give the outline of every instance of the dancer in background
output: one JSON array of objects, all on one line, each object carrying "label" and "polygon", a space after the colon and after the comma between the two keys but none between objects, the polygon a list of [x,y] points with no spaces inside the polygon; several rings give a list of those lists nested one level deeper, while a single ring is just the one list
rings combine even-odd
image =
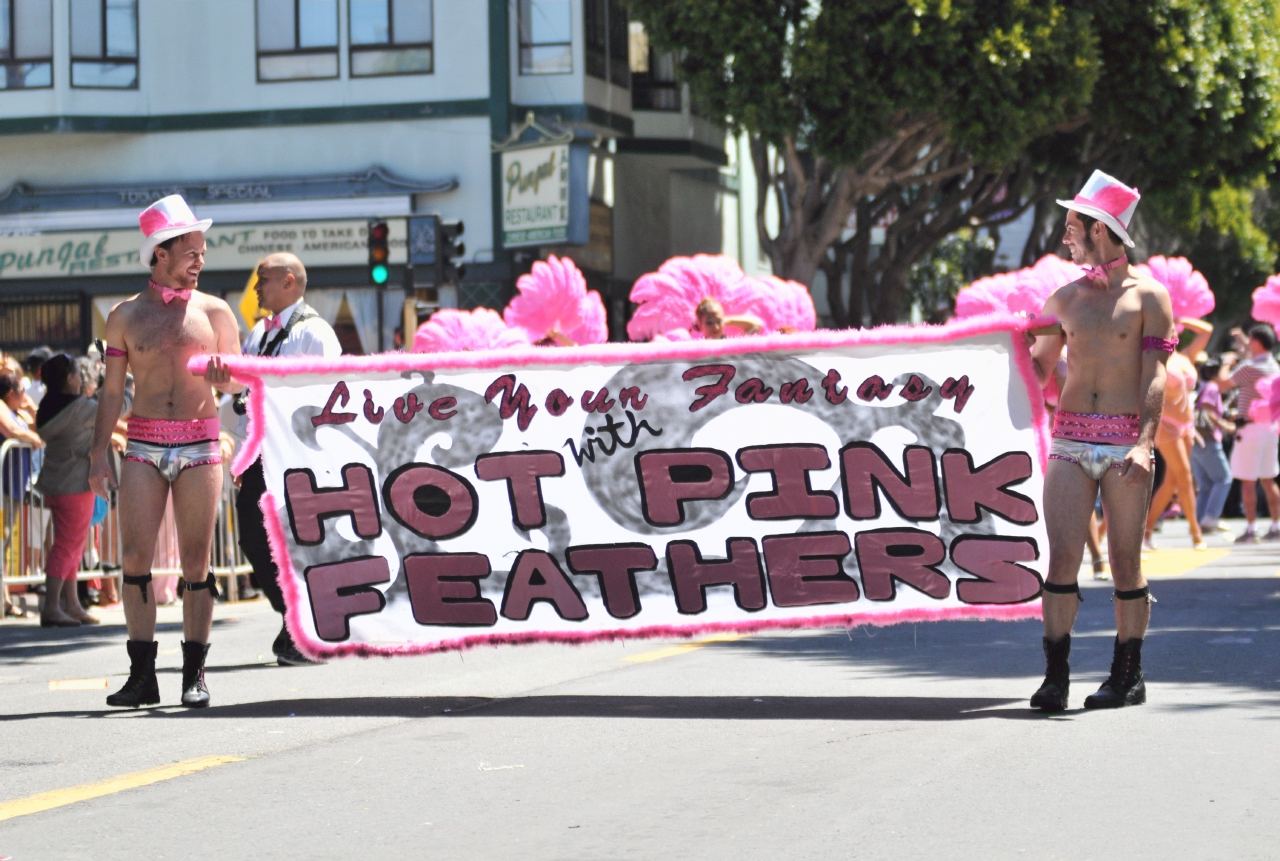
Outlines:
[{"label": "dancer in background", "polygon": [[1194,403],[1198,375],[1192,361],[1180,352],[1174,352],[1169,357],[1166,368],[1166,385],[1163,409],[1155,439],[1156,446],[1165,462],[1165,475],[1150,504],[1144,535],[1144,547],[1154,551],[1153,529],[1176,493],[1188,523],[1194,550],[1207,551],[1196,512],[1196,498],[1191,469],[1190,453],[1194,440]]}]

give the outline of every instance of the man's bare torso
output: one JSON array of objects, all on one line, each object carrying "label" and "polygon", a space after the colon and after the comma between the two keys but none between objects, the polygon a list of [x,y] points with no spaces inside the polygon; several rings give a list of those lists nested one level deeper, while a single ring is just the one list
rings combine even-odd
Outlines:
[{"label": "man's bare torso", "polygon": [[1131,274],[1119,288],[1098,289],[1082,279],[1058,290],[1045,306],[1045,312],[1056,315],[1063,328],[1067,350],[1066,384],[1059,401],[1059,407],[1066,411],[1089,414],[1128,415],[1139,414],[1142,403],[1142,342],[1145,317],[1156,298],[1154,291],[1164,291],[1159,284],[1148,278],[1140,278]]},{"label": "man's bare torso", "polygon": [[129,363],[135,379],[134,414],[149,418],[184,420],[217,416],[217,404],[209,382],[188,372],[187,362],[193,355],[218,353],[218,324],[225,326],[231,315],[230,308],[220,299],[195,291],[188,302],[176,301],[165,304],[156,290],[149,289],[117,307],[112,316],[119,315]]}]

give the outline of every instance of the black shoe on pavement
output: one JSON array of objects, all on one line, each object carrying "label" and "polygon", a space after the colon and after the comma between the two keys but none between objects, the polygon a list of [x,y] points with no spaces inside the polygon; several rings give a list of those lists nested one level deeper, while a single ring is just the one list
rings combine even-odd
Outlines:
[{"label": "black shoe on pavement", "polygon": [[272,653],[277,656],[290,649],[295,647],[286,626],[282,623],[282,628],[275,639],[272,646]]},{"label": "black shoe on pavement", "polygon": [[159,705],[160,697],[155,669],[158,646],[157,642],[127,641],[126,646],[131,662],[130,675],[121,690],[108,696],[106,700],[107,705],[114,707],[137,708],[153,707]]},{"label": "black shoe on pavement", "polygon": [[1065,711],[1068,707],[1070,634],[1055,643],[1050,641],[1047,637],[1043,638],[1043,646],[1046,658],[1046,676],[1044,682],[1030,700],[1030,706],[1046,713],[1056,713]]},{"label": "black shoe on pavement", "polygon": [[205,680],[205,666],[209,645],[204,643],[182,642],[183,661],[181,702],[185,707],[202,708],[209,705],[210,697]]},{"label": "black shoe on pavement", "polygon": [[307,666],[320,665],[325,662],[312,660],[301,653],[291,641],[289,647],[276,655],[278,665],[283,666]]},{"label": "black shoe on pavement", "polygon": [[1120,644],[1117,637],[1110,676],[1102,685],[1098,691],[1085,699],[1084,704],[1085,709],[1103,709],[1144,704],[1146,699],[1146,689],[1140,663],[1143,639],[1136,639]]}]

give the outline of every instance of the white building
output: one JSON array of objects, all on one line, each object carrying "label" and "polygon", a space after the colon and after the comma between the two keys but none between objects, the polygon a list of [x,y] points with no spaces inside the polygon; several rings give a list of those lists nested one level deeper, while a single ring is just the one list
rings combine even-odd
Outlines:
[{"label": "white building", "polygon": [[[429,213],[464,221],[467,269],[458,304],[502,307],[518,275],[548,252],[573,256],[610,305],[611,325],[620,334],[631,282],[675,253],[755,251],[754,228],[739,218],[737,161],[731,168],[723,130],[693,114],[666,58],[654,55],[618,0],[0,0],[0,349],[22,350],[41,343],[79,349],[98,331],[111,304],[141,288],[147,271],[138,259],[137,213],[151,201],[179,189],[200,216],[215,219],[202,287],[237,304],[256,260],[272,249],[293,249],[309,268],[311,304],[335,322],[349,351],[390,349],[401,303],[407,215]],[[530,112],[553,131],[570,129],[586,168],[571,194],[590,198],[588,223],[577,226],[578,245],[504,246],[502,157],[490,145],[506,140]],[[382,289],[369,283],[364,232],[370,217],[388,217],[393,232],[392,278]]]}]

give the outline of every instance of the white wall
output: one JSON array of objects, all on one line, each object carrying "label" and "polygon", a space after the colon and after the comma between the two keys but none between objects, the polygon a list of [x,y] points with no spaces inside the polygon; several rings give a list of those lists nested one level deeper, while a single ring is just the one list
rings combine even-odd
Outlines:
[{"label": "white wall", "polygon": [[139,0],[139,54],[140,82],[138,90],[72,89],[69,85],[69,4],[64,0],[54,0],[54,88],[44,90],[0,91],[0,117],[67,115],[82,116],[174,114],[488,98],[489,80],[487,0],[434,0],[434,74],[349,79],[347,52],[347,0],[340,0],[340,79],[316,81],[257,83],[255,0]]}]

